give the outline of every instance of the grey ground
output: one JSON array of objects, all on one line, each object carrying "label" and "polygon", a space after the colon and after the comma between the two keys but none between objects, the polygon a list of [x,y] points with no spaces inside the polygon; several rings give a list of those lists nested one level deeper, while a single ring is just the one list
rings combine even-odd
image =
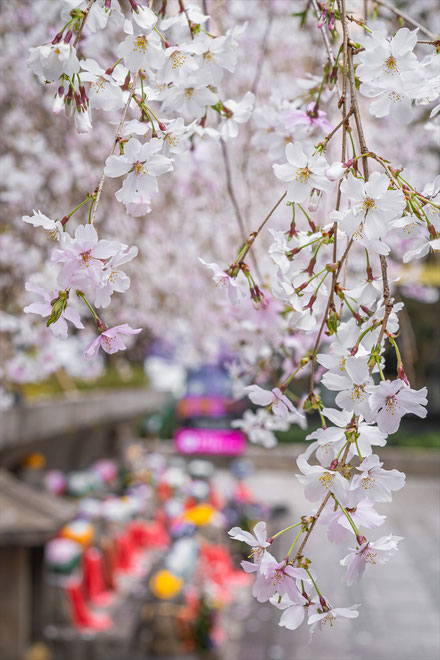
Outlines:
[{"label": "grey ground", "polygon": [[[311,640],[307,624],[292,632],[278,626],[280,612],[270,605],[257,603],[250,595],[250,589],[244,589],[226,619],[228,641],[223,650],[224,660],[437,660],[440,656],[440,625],[439,604],[440,582],[439,567],[440,551],[440,483],[432,478],[409,477],[405,489],[396,493],[391,504],[376,506],[379,511],[388,516],[381,528],[371,531],[371,538],[375,539],[390,533],[404,537],[397,555],[384,566],[368,566],[361,582],[348,588],[339,581],[345,569],[339,565],[339,559],[347,554],[346,547],[327,543],[324,527],[316,527],[307,546],[306,556],[311,559],[318,576],[321,590],[333,606],[345,607],[361,602],[360,617],[352,621],[338,620],[333,627],[322,632],[317,631]],[[268,504],[282,503],[290,507],[290,516],[275,521],[277,527],[269,530],[271,534],[298,520],[301,515],[311,512],[311,504],[304,499],[301,487],[291,472],[259,470],[246,481],[255,495]],[[219,472],[218,484],[221,489],[227,488],[229,477],[227,473]],[[281,558],[293,538],[288,537],[275,554]]]}]

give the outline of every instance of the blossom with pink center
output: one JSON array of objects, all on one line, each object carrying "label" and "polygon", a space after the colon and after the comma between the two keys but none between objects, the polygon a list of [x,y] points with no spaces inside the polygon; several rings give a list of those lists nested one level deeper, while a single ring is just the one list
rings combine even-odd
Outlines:
[{"label": "blossom with pink center", "polygon": [[369,355],[360,357],[354,356],[347,357],[345,361],[345,374],[341,375],[330,372],[325,373],[321,381],[328,389],[338,391],[335,401],[338,406],[347,411],[353,412],[357,415],[362,414],[366,421],[370,421],[371,417],[371,412],[369,404],[369,396],[368,388],[373,382],[370,376],[368,367]]},{"label": "blossom with pink center", "polygon": [[157,177],[173,169],[172,160],[159,153],[163,145],[162,140],[154,138],[143,144],[136,138],[131,137],[124,147],[124,153],[118,156],[112,155],[107,158],[104,173],[110,177],[118,177],[127,174],[122,186],[115,194],[117,200],[126,204],[134,203],[149,204],[152,198],[158,191]]},{"label": "blossom with pink center", "polygon": [[282,392],[278,387],[270,391],[265,390],[257,385],[251,385],[244,388],[244,392],[246,392],[253,403],[264,406],[271,406],[271,409],[274,414],[282,418],[286,418],[289,414],[289,412],[295,412],[295,408],[290,400]]},{"label": "blossom with pink center", "polygon": [[331,191],[332,185],[325,176],[325,171],[328,167],[328,163],[322,155],[314,153],[313,149],[302,145],[297,142],[295,144],[289,143],[286,147],[285,152],[288,163],[282,164],[274,164],[273,167],[276,177],[283,181],[288,182],[287,197],[289,201],[301,203],[310,195],[313,189],[325,191]]},{"label": "blossom with pink center", "polygon": [[425,407],[427,403],[427,388],[425,387],[419,390],[414,390],[407,385],[403,380],[397,379],[393,381],[381,381],[378,386],[371,387],[367,390],[371,393],[370,402],[371,410],[377,422],[379,429],[384,432],[390,434],[394,433],[398,430],[402,416],[408,413],[412,413],[422,418],[426,418],[427,412]]},{"label": "blossom with pink center", "polygon": [[303,110],[299,108],[288,107],[288,108],[281,110],[280,115],[286,130],[294,132],[296,136],[298,127],[306,127],[306,134],[310,134],[316,126],[322,133],[329,132],[334,128],[333,124],[327,119],[327,113],[321,110],[316,110],[316,106],[315,102],[310,102],[307,107],[307,110]]},{"label": "blossom with pink center", "polygon": [[339,229],[349,236],[358,237],[374,241],[383,238],[391,226],[391,222],[401,215],[405,207],[405,201],[404,194],[399,190],[389,190],[389,180],[388,175],[373,171],[369,181],[365,182],[360,178],[355,176],[350,172],[347,178],[341,184],[341,190],[344,196],[352,202],[351,207],[344,212],[334,211],[330,214],[330,218],[339,223]]},{"label": "blossom with pink center", "polygon": [[260,521],[253,527],[253,534],[238,527],[233,527],[228,533],[232,539],[247,543],[252,549],[251,554],[256,564],[260,564],[265,553],[265,549],[271,545],[267,540],[266,525],[265,521]]},{"label": "blossom with pink center", "polygon": [[318,626],[320,630],[328,624],[332,628],[334,621],[338,618],[356,618],[359,616],[359,612],[355,609],[361,606],[357,604],[347,608],[325,608],[325,610],[312,615],[308,620],[308,624],[312,626],[312,631]]},{"label": "blossom with pink center", "polygon": [[240,296],[243,292],[238,282],[236,277],[231,277],[214,262],[210,263],[199,257],[199,261],[213,272],[213,279],[217,286],[227,289],[229,299],[232,305],[238,305]]},{"label": "blossom with pink center", "polygon": [[315,602],[310,603],[304,599],[304,604],[293,603],[287,595],[285,595],[280,599],[277,594],[270,599],[271,604],[275,606],[278,609],[283,610],[279,623],[279,627],[284,627],[290,630],[296,630],[302,623],[307,612],[316,612],[317,606]]},{"label": "blossom with pink center", "polygon": [[[253,594],[259,602],[267,602],[276,592],[280,597],[287,595],[293,603],[303,605],[306,601],[299,591],[295,581],[297,579],[310,582],[310,578],[305,569],[293,567],[285,561],[277,562],[275,558],[267,552],[260,565],[256,568],[260,571],[253,588]],[[256,572],[252,563],[243,561],[241,564],[246,572]]]},{"label": "blossom with pink center", "polygon": [[114,241],[98,240],[98,235],[92,224],[81,225],[76,228],[74,240],[67,234],[61,248],[53,250],[52,261],[63,264],[58,277],[58,284],[64,288],[69,286],[87,290],[91,288],[92,292],[100,285],[102,279],[103,261],[115,255],[121,249],[121,244]]},{"label": "blossom with pink center", "polygon": [[386,563],[397,551],[397,545],[399,541],[403,540],[403,537],[396,536],[390,535],[382,537],[376,541],[371,543],[366,540],[358,549],[349,548],[352,552],[341,560],[340,564],[348,569],[341,580],[350,586],[361,578],[364,572],[367,563],[373,565]]},{"label": "blossom with pink center", "polygon": [[299,482],[305,486],[304,492],[305,496],[308,500],[313,502],[324,498],[329,492],[333,494],[342,505],[346,506],[349,490],[348,481],[337,471],[317,465],[309,465],[308,460],[319,444],[316,442],[310,445],[305,452],[298,457],[297,464],[302,474],[295,475]]},{"label": "blossom with pink center", "polygon": [[[70,321],[77,329],[84,329],[81,319],[77,311],[68,304],[68,297],[65,291],[60,292],[56,291],[48,292],[41,287],[28,281],[25,285],[26,290],[42,297],[42,301],[38,302],[34,302],[24,308],[23,312],[38,314],[44,318],[49,318],[54,312],[54,301],[60,301],[60,306],[58,318],[50,323],[49,327],[55,336],[63,339],[67,338],[68,332],[68,328],[67,321]],[[61,299],[60,294],[64,294]]]},{"label": "blossom with pink center", "polygon": [[365,498],[375,502],[388,502],[392,500],[391,492],[399,490],[405,485],[405,474],[395,469],[390,470],[386,470],[382,468],[383,463],[379,460],[378,456],[373,454],[363,460],[357,469],[362,473],[354,475],[350,485],[351,495],[355,500],[359,501]]},{"label": "blossom with pink center", "polygon": [[99,336],[92,341],[86,349],[84,355],[85,359],[90,360],[96,356],[100,347],[108,354],[112,354],[126,349],[126,347],[122,335],[132,335],[140,333],[142,330],[141,328],[135,329],[131,328],[128,324],[122,324],[108,329],[101,332]]},{"label": "blossom with pink center", "polygon": [[[318,520],[318,524],[328,525],[327,532],[328,539],[333,543],[341,543],[350,531],[352,534],[352,528],[345,514],[339,506],[335,512],[333,502],[329,502],[324,509]],[[375,511],[373,502],[366,500],[361,500],[358,505],[347,509],[355,525],[358,527],[374,528],[382,525],[387,517],[379,514]]]}]

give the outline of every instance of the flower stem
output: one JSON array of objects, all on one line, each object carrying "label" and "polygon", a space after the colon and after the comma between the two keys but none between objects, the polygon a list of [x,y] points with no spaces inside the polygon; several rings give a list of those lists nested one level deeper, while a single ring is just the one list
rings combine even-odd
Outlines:
[{"label": "flower stem", "polygon": [[301,520],[300,522],[294,524],[280,531],[270,538],[272,538],[272,542],[274,540],[282,534],[302,524]]},{"label": "flower stem", "polygon": [[318,596],[322,597],[322,595],[317,586],[316,582],[312,576],[310,572],[306,567],[305,569],[311,580],[313,584],[318,595]]},{"label": "flower stem", "polygon": [[356,536],[356,537],[360,536],[360,532],[354,523],[353,520],[348,512],[339,502],[333,493],[332,496],[335,501],[341,509],[349,522]]},{"label": "flower stem", "polygon": [[300,536],[303,532],[303,528],[301,526],[301,528],[294,540],[286,556],[287,557],[289,557],[293,550]]}]

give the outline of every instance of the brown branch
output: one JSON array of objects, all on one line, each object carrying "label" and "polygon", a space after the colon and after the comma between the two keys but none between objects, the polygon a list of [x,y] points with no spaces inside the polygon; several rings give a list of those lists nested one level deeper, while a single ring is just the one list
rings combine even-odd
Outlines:
[{"label": "brown branch", "polygon": [[84,11],[82,20],[77,34],[73,44],[73,46],[75,49],[77,45],[81,36],[87,17],[91,8],[95,1],[96,0],[89,0],[89,4],[88,5]]},{"label": "brown branch", "polygon": [[[312,522],[293,559],[291,562],[293,566],[300,556],[301,557],[305,546],[309,538],[318,519],[326,505],[332,494],[328,492],[322,502],[316,513],[314,514]],[[351,443],[348,442],[341,460],[341,463],[337,469],[340,473],[345,466]]]},{"label": "brown branch", "polygon": [[276,203],[267,215],[258,228],[252,235],[252,241],[249,241],[247,246],[237,264],[243,263],[244,259],[248,253],[251,249],[254,242],[256,238],[264,227],[266,223],[270,218],[275,211],[286,196],[288,192],[285,192]]},{"label": "brown branch", "polygon": [[183,2],[183,0],[178,0],[180,11],[181,12],[185,13],[188,25],[191,35],[191,39],[194,39],[194,31],[190,20],[188,14],[187,10]]},{"label": "brown branch", "polygon": [[438,36],[437,36],[431,32],[416,20],[404,12],[398,9],[392,4],[385,0],[375,0],[375,3],[386,8],[393,13],[415,27],[419,28],[430,40],[434,42],[438,40]]},{"label": "brown branch", "polygon": [[[334,66],[335,64],[335,57],[331,45],[327,29],[325,23],[320,29],[330,62]],[[311,3],[318,17],[320,14],[320,9],[317,0],[311,0]]]},{"label": "brown branch", "polygon": [[[114,139],[113,144],[108,157],[114,154],[116,146],[120,139],[123,126],[125,122],[128,109],[132,99],[135,93],[136,85],[138,74],[135,74],[129,96],[125,105],[117,131]],[[97,210],[100,200],[106,176],[104,172],[103,173],[101,179],[96,190],[96,198],[93,209],[91,217],[91,224],[94,224]]]}]

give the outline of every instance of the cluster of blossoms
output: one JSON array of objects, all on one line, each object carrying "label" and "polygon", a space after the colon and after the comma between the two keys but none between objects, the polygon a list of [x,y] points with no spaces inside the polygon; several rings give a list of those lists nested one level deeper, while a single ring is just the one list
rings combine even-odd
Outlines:
[{"label": "cluster of blossoms", "polygon": [[[388,435],[398,431],[402,417],[409,413],[426,418],[427,388],[416,390],[410,386],[395,338],[399,333],[398,314],[404,304],[394,301],[387,257],[407,262],[439,249],[438,178],[420,192],[404,178],[403,170],[367,148],[358,98],[357,79],[362,95],[379,97],[369,110],[377,119],[390,114],[405,124],[413,119],[413,104],[431,104],[438,96],[439,78],[431,64],[439,55],[429,55],[420,63],[414,53],[418,33],[404,28],[389,39],[381,28],[371,30],[362,19],[354,21],[369,33],[365,39],[350,36],[344,2],[337,2],[338,12],[331,25],[319,24],[324,33],[340,23],[342,42],[337,59],[327,39],[329,64],[318,87],[313,80],[303,98],[304,109],[296,102],[278,101],[277,115],[280,121],[276,130],[268,130],[274,116],[263,112],[259,118],[261,131],[253,140],[273,160],[282,160],[283,151],[287,162],[273,165],[275,176],[287,185],[281,199],[224,272],[213,263],[214,280],[228,288],[231,301],[239,304],[246,277],[254,304],[261,307],[276,304],[296,357],[291,360],[290,371],[284,367],[272,389],[253,384],[243,389],[257,409],[236,422],[254,441],[269,447],[275,443],[274,430],[285,430],[291,423],[304,424],[303,412],[316,411],[322,427],[306,436],[311,443],[298,460],[299,478],[306,498],[317,506],[316,510],[268,539],[264,521],[254,526],[254,535],[237,527],[230,530],[230,536],[251,546],[251,561],[242,562],[243,570],[256,575],[253,594],[260,603],[268,601],[283,611],[279,624],[294,631],[307,618],[312,629],[340,617],[357,618],[357,607],[333,608],[319,590],[319,580],[303,551],[316,523],[327,526],[329,542],[344,543],[349,531],[355,539],[339,563],[347,569],[341,580],[349,586],[361,578],[367,565],[385,564],[396,552],[401,537],[389,534],[372,541],[363,530],[379,527],[386,519],[374,509],[376,503],[391,502],[393,492],[404,487],[405,475],[396,469],[386,470],[373,448],[385,446]],[[268,251],[277,271],[269,286],[260,289],[244,260],[266,222],[284,198],[294,213],[288,230],[271,232],[274,240]],[[319,108],[323,87],[329,98],[336,98],[342,113],[341,122],[333,126]],[[275,539],[294,528],[299,528],[289,551],[281,561],[270,553]],[[384,353],[387,342],[396,352],[397,372],[394,380],[384,378]],[[301,399],[288,387],[296,378],[309,378],[309,393]],[[342,137],[342,160],[329,160],[330,142],[340,130]],[[268,383],[268,374],[261,369],[259,382]],[[318,206],[326,204],[324,214],[318,216]],[[414,228],[416,237],[407,238]],[[331,207],[331,194],[337,202]]]},{"label": "cluster of blossoms", "polygon": [[[393,298],[401,263],[409,265],[440,248],[439,179],[427,182],[416,170],[417,150],[406,157],[405,172],[395,158],[399,140],[387,140],[394,121],[431,116],[425,125],[433,127],[437,108],[424,108],[436,98],[436,43],[416,47],[417,33],[402,29],[388,36],[381,27],[351,16],[349,31],[344,3],[329,2],[318,23],[310,9],[308,17],[313,36],[297,31],[298,50],[326,36],[328,61],[322,74],[287,81],[278,56],[282,93],[273,88],[269,58],[262,62],[269,71],[265,101],[254,106],[259,72],[249,64],[262,66],[253,39],[237,25],[254,13],[254,3],[229,3],[235,25],[216,38],[199,6],[164,1],[157,14],[137,2],[64,0],[63,27],[48,44],[31,49],[29,65],[41,82],[55,85],[53,113],[71,116],[82,141],[96,134],[93,152],[104,137],[108,142],[103,178],[92,190],[80,159],[68,152],[57,169],[61,172],[71,169],[89,192],[72,211],[55,221],[38,211],[22,220],[38,228],[36,243],[46,234],[58,241],[45,268],[31,277],[25,289],[41,300],[29,302],[24,311],[45,318],[56,345],[38,334],[39,362],[19,354],[8,366],[20,383],[56,369],[62,353],[59,342],[74,325],[66,349],[79,341],[89,369],[100,362],[99,348],[108,353],[124,350],[126,337],[141,331],[126,324],[147,325],[153,333],[175,342],[188,364],[199,358],[195,344],[211,355],[227,344],[234,357],[229,366],[237,395],[247,395],[255,407],[233,424],[245,430],[250,440],[269,447],[276,443],[275,431],[286,431],[294,423],[306,429],[309,411],[321,418],[321,428],[309,434],[310,447],[298,461],[299,479],[316,510],[295,523],[299,531],[287,556],[279,562],[269,550],[278,534],[267,540],[262,521],[251,534],[234,529],[230,535],[251,545],[254,560],[243,567],[256,575],[254,595],[282,610],[280,624],[294,630],[307,617],[313,629],[339,617],[356,618],[356,608],[333,608],[319,590],[319,579],[303,550],[316,524],[327,525],[329,541],[341,543],[353,532],[354,538],[340,557],[348,587],[363,574],[366,564],[384,563],[395,553],[399,537],[388,535],[373,541],[363,535],[385,521],[374,508],[376,502],[390,502],[392,492],[404,486],[402,473],[384,468],[372,448],[383,447],[406,413],[426,416],[426,390],[410,387],[396,341],[402,304]],[[241,229],[243,245],[228,268],[223,267],[238,231],[228,228],[228,217],[247,207],[247,217],[258,217],[263,206],[273,209],[248,239]],[[270,20],[279,21],[273,53],[282,51],[296,63],[291,34],[285,28],[286,2],[273,0]],[[357,88],[372,101],[375,152],[366,147]],[[32,273],[40,267],[35,254],[0,236],[13,264],[25,253]],[[238,161],[228,168],[227,143],[250,118],[252,137],[240,130]],[[151,209],[161,198],[179,197],[178,209],[162,203],[160,220],[140,221]],[[397,378],[385,378],[385,347],[397,352]],[[97,118],[103,110],[117,128],[112,145]],[[102,192],[105,178],[119,179],[113,207]],[[227,85],[225,72],[234,72],[234,89],[222,100],[218,85]],[[223,150],[230,209],[225,206],[225,184],[217,172]],[[91,311],[99,336],[83,326],[82,310]],[[108,328],[97,312],[117,309],[115,325]],[[261,248],[265,225],[273,218],[267,255]],[[290,385],[305,377],[311,385],[302,397]],[[114,44],[103,56],[98,46],[107,33]],[[215,297],[203,287],[211,276],[217,288]],[[10,329],[24,345],[28,338],[11,323]],[[116,239],[105,240],[96,233],[101,225]],[[236,68],[238,50],[252,53]],[[71,180],[54,191],[78,190]],[[266,26],[256,18],[257,36],[265,35]],[[76,217],[85,212],[87,221],[71,229]],[[428,147],[434,131],[428,131],[421,146]],[[281,195],[275,206],[271,196],[277,185]],[[98,205],[106,221],[95,222]],[[239,87],[242,101],[230,99]],[[333,145],[342,134],[342,151]],[[429,54],[418,60],[419,49]]]},{"label": "cluster of blossoms", "polygon": [[[198,137],[208,136],[226,141],[238,135],[238,125],[246,122],[252,114],[255,96],[249,91],[240,102],[234,100],[222,101],[218,89],[226,71],[233,72],[236,66],[237,38],[246,26],[232,28],[224,36],[216,37],[203,28],[209,18],[193,5],[167,17],[166,1],[158,15],[149,7],[130,0],[130,17],[124,15],[117,1],[80,2],[66,0],[61,19],[68,21],[49,43],[30,49],[28,65],[44,84],[55,82],[58,86],[53,103],[53,111],[57,114],[64,108],[67,117],[73,114],[77,132],[82,133],[92,130],[92,109],[114,112],[122,109],[122,117],[99,185],[72,211],[59,220],[52,220],[38,210],[31,216],[23,216],[23,221],[46,230],[59,243],[50,260],[60,266],[55,280],[58,291],[49,291],[29,282],[25,288],[43,299],[26,306],[24,312],[41,314],[56,337],[67,337],[69,320],[78,330],[84,327],[77,310],[72,305],[72,291],[86,304],[95,320],[99,335],[84,351],[86,360],[95,357],[100,347],[109,354],[126,349],[123,337],[141,332],[125,323],[109,328],[98,315],[96,309],[108,307],[114,292],[125,293],[130,285],[130,278],[119,268],[137,256],[138,248],[128,246],[116,240],[99,240],[95,220],[105,178],[125,178],[115,195],[131,216],[140,217],[151,211],[151,200],[158,191],[157,177],[173,170],[175,160]],[[116,49],[117,61],[104,69],[92,58],[80,58],[78,50],[83,31],[93,34],[111,26],[126,35]],[[72,216],[88,204],[88,224],[76,226],[73,238],[65,227]],[[129,107],[138,110],[138,118],[125,121]],[[208,126],[212,116],[216,126]]]}]

